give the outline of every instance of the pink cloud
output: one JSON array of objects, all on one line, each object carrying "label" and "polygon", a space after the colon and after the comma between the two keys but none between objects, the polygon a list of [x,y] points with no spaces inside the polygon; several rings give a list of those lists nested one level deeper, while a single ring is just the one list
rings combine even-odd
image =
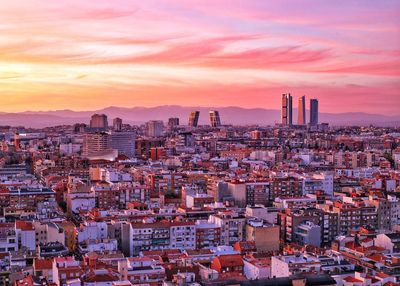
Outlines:
[{"label": "pink cloud", "polygon": [[[286,90],[322,98],[327,110],[356,107],[368,110],[379,107],[382,111],[394,112],[394,106],[399,103],[398,85],[393,84],[400,74],[400,36],[400,5],[396,2],[384,3],[366,0],[361,4],[355,0],[339,4],[326,1],[244,1],[226,0],[214,1],[206,0],[170,1],[150,0],[146,1],[124,0],[115,1],[99,0],[92,2],[73,0],[68,1],[26,0],[23,5],[15,1],[8,1],[0,6],[0,65],[12,68],[14,63],[20,64],[30,71],[23,74],[8,72],[0,76],[3,86],[0,92],[6,91],[10,96],[22,86],[26,86],[26,95],[20,95],[27,102],[35,91],[38,98],[49,100],[51,93],[61,86],[71,94],[83,94],[92,98],[103,98],[98,102],[107,102],[108,94],[115,94],[116,103],[126,104],[130,101],[146,104],[166,103],[205,104],[213,99],[221,105],[232,100],[232,105],[275,106],[278,100],[275,96]],[[37,83],[36,69],[40,69],[40,73],[54,74],[52,63],[67,71],[59,77]],[[127,75],[125,70],[134,69],[136,65],[145,66],[154,73]],[[101,63],[102,75],[95,79],[87,71]],[[229,72],[245,75],[249,84],[239,84]],[[186,67],[195,73],[191,77],[181,72],[174,74],[173,70],[183,71]],[[196,77],[196,73],[209,72],[209,76]],[[169,67],[171,72],[166,75],[159,71]],[[65,78],[73,78],[77,82],[64,83]],[[124,84],[139,78],[140,84]],[[368,104],[361,107],[356,102],[361,99]],[[75,96],[70,102],[85,102]],[[271,82],[264,72],[275,75]],[[116,83],[108,80],[107,75],[111,75]],[[193,94],[196,98],[188,98],[187,94]],[[64,99],[63,104],[69,104],[70,100]],[[386,99],[380,101],[377,94]],[[277,72],[283,78],[277,79]],[[214,82],[227,83],[218,85]]]}]

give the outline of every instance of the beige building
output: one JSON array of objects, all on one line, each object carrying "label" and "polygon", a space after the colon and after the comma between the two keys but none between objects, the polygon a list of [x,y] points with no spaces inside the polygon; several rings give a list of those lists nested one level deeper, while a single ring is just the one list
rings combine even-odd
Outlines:
[{"label": "beige building", "polygon": [[278,251],[280,246],[280,230],[278,225],[271,224],[267,223],[262,220],[258,219],[249,219],[246,225],[246,241],[254,241],[256,245],[257,252],[269,252]]}]

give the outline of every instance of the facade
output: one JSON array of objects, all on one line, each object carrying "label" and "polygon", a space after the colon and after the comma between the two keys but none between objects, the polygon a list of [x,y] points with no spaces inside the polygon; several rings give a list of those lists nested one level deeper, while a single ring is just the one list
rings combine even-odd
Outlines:
[{"label": "facade", "polygon": [[146,135],[149,137],[158,137],[162,136],[163,132],[164,124],[163,126],[163,121],[157,120],[151,120],[146,123]]},{"label": "facade", "polygon": [[298,99],[298,120],[297,124],[300,125],[305,125],[306,123],[306,109],[305,96],[303,96]]},{"label": "facade", "polygon": [[232,245],[239,241],[243,240],[245,236],[245,224],[246,218],[234,212],[230,211],[220,212],[217,214],[209,216],[209,222],[215,224],[221,228],[221,245]]},{"label": "facade", "polygon": [[302,181],[300,178],[292,177],[288,176],[290,177],[277,177],[272,179],[271,184],[271,198],[274,199],[280,197],[301,197],[303,193],[303,190]]},{"label": "facade", "polygon": [[251,219],[247,221],[246,228],[246,240],[250,241],[254,241],[256,246],[257,252],[264,253],[271,253],[277,251],[279,251],[280,247],[280,230],[279,226],[267,223],[262,220],[258,219]]},{"label": "facade", "polygon": [[134,132],[112,132],[110,136],[111,136],[111,148],[117,150],[118,154],[122,154],[130,158],[134,157],[135,153],[135,140],[136,136]]},{"label": "facade", "polygon": [[142,257],[136,258],[128,258],[118,262],[118,272],[121,273],[121,281],[128,281],[133,284],[130,285],[150,285],[149,283],[156,285],[160,285],[166,277],[165,268],[161,266],[154,260],[150,258]]},{"label": "facade", "polygon": [[378,234],[375,239],[374,241],[374,245],[378,246],[383,248],[391,253],[399,253],[400,251],[400,233],[388,233],[386,234]]},{"label": "facade", "polygon": [[271,278],[271,258],[263,258],[247,257],[243,259],[244,263],[244,274],[248,280],[255,280],[266,279]]},{"label": "facade", "polygon": [[196,245],[196,239],[195,224],[191,222],[167,222],[161,223],[131,223],[129,232],[130,242],[130,254],[131,256],[139,254],[140,251],[152,250],[175,249],[195,249]]},{"label": "facade", "polygon": [[64,286],[68,280],[72,280],[78,278],[80,278],[83,272],[82,273],[82,268],[80,262],[76,260],[72,257],[70,256],[67,256],[63,257],[58,257],[53,259],[52,270],[53,282],[57,285]]},{"label": "facade", "polygon": [[321,243],[321,227],[318,225],[314,223],[309,221],[305,221],[298,225],[296,229],[294,234],[296,238],[297,241],[302,245],[310,245],[318,247],[320,247]]},{"label": "facade", "polygon": [[189,120],[188,123],[189,127],[197,127],[198,125],[199,118],[200,114],[200,111],[192,111],[189,116]]},{"label": "facade", "polygon": [[93,130],[101,131],[105,131],[108,127],[108,119],[106,115],[104,114],[93,114],[90,121],[90,128]]},{"label": "facade", "polygon": [[100,133],[91,133],[87,134],[84,136],[83,147],[83,156],[92,156],[111,149],[111,137],[108,133],[102,132]]},{"label": "facade", "polygon": [[289,92],[288,94],[282,94],[281,116],[281,121],[282,125],[286,125],[291,126],[293,123],[293,114],[292,97]]},{"label": "facade", "polygon": [[309,272],[312,270],[319,271],[321,268],[321,264],[317,257],[308,255],[289,255],[285,256],[273,256],[271,260],[271,277],[288,277],[297,273],[305,272]]},{"label": "facade", "polygon": [[313,126],[317,125],[319,123],[318,118],[318,100],[316,99],[310,99],[310,125]]},{"label": "facade", "polygon": [[209,111],[210,126],[213,127],[220,127],[221,125],[221,121],[219,111]]},{"label": "facade", "polygon": [[120,118],[116,118],[114,119],[113,120],[113,130],[118,132],[121,131],[122,131],[123,123],[122,119]]},{"label": "facade", "polygon": [[221,227],[220,227],[215,224],[204,221],[198,220],[196,223],[196,249],[206,249],[219,246],[221,242]]}]

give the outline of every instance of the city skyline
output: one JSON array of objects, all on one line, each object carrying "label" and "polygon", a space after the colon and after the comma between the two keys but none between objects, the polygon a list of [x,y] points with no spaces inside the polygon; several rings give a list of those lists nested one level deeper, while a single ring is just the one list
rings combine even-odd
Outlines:
[{"label": "city skyline", "polygon": [[349,0],[345,1],[303,0],[32,0],[17,1],[3,0],[0,9],[0,285],[27,286],[266,286],[270,285],[323,286],[400,286],[400,0]]},{"label": "city skyline", "polygon": [[71,109],[76,110],[100,109],[109,106],[155,106],[173,104],[188,106],[230,106],[276,108],[279,104],[279,95],[288,90],[297,97],[303,95],[320,100],[319,109],[329,113],[362,112],[398,115],[400,62],[399,61],[400,3],[396,1],[377,2],[373,1],[350,1],[339,5],[322,1],[290,1],[286,2],[262,1],[212,1],[129,1],[85,3],[81,1],[24,1],[23,5],[9,1],[0,7],[0,76],[1,112],[10,112]]}]

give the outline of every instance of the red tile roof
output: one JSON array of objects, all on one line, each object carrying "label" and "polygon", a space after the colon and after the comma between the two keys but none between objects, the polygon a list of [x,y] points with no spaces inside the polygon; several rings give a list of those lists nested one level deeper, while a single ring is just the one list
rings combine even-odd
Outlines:
[{"label": "red tile roof", "polygon": [[34,261],[34,269],[36,270],[51,269],[52,267],[53,259],[49,258],[39,259],[41,258],[36,258]]}]

